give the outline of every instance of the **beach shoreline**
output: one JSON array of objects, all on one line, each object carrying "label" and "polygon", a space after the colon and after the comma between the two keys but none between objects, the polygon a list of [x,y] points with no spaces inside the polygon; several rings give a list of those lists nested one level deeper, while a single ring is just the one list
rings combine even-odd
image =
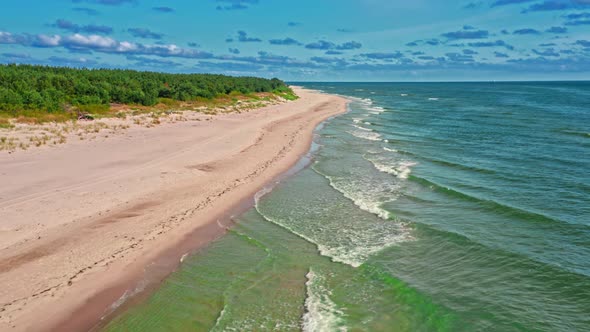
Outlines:
[{"label": "beach shoreline", "polygon": [[[10,176],[13,183],[25,178],[26,190],[16,190],[0,193],[0,211],[12,218],[9,223],[22,227],[3,231],[1,239],[10,238],[9,232],[26,232],[25,240],[15,242],[3,241],[0,253],[0,281],[7,285],[0,295],[2,306],[0,328],[17,331],[88,330],[94,328],[106,314],[115,309],[112,305],[136,289],[140,293],[157,284],[177,267],[182,256],[195,251],[223,235],[235,215],[250,207],[257,192],[293,167],[310,149],[315,128],[324,120],[346,111],[345,98],[296,89],[301,98],[294,102],[271,106],[245,114],[230,114],[206,123],[173,125],[152,129],[155,135],[131,134],[124,139],[93,143],[93,150],[63,147],[59,152],[51,151],[2,157],[2,177]],[[67,175],[70,166],[72,178],[64,187],[55,187],[59,181],[48,181],[64,175],[51,174],[51,165],[67,167],[62,172]],[[49,168],[38,179],[26,169],[37,165],[36,160]],[[99,158],[103,166],[100,170],[84,169],[87,157]],[[63,160],[64,155],[70,164],[75,164],[87,172],[78,176],[75,168]],[[43,220],[43,226],[31,227],[32,222]],[[137,151],[128,152],[141,141],[142,148]],[[50,317],[41,323],[33,317]],[[61,220],[69,214],[70,220]]]}]

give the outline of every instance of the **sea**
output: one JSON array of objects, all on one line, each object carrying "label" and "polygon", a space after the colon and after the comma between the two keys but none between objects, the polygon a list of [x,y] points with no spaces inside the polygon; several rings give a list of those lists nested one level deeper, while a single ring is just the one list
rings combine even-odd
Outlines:
[{"label": "sea", "polygon": [[225,236],[190,256],[146,299],[119,314],[104,327],[103,331],[590,331],[590,82],[490,82],[474,83],[298,83],[304,87],[350,98],[349,111],[317,127],[315,141],[304,168],[257,193],[255,206],[237,219],[237,224]]}]

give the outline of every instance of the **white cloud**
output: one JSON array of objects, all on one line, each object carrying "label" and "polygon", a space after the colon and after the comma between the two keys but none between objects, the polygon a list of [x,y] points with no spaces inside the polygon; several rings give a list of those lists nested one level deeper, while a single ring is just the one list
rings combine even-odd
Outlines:
[{"label": "white cloud", "polygon": [[48,47],[52,47],[59,46],[62,39],[61,36],[57,35],[50,36],[41,34],[36,36],[36,40],[35,44],[39,46]]},{"label": "white cloud", "polygon": [[[93,48],[111,49],[117,47],[120,43],[109,37],[105,37],[97,35],[91,35],[87,36],[80,34],[75,34],[64,38],[63,46],[73,46]],[[55,46],[59,46],[59,43],[54,45]]]}]

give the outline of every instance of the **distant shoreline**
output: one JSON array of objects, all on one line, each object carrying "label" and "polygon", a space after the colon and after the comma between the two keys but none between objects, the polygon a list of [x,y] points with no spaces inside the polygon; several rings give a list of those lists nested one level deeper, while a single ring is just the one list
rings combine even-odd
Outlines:
[{"label": "distant shoreline", "polygon": [[[0,253],[0,281],[5,287],[0,293],[1,312],[0,327],[15,330],[88,330],[95,326],[115,302],[147,276],[147,288],[151,288],[177,267],[182,256],[199,248],[216,239],[224,233],[233,216],[250,207],[255,193],[292,167],[309,150],[314,130],[319,123],[346,110],[344,98],[297,89],[299,100],[246,113],[221,115],[209,121],[174,123],[146,130],[130,131],[128,135],[103,141],[65,145],[56,150],[42,149],[36,152],[0,156],[0,174],[5,174],[7,185],[0,194],[0,213],[8,217],[0,242],[4,248]],[[13,243],[7,239],[20,232],[21,240]],[[42,322],[34,317],[51,317]]]}]

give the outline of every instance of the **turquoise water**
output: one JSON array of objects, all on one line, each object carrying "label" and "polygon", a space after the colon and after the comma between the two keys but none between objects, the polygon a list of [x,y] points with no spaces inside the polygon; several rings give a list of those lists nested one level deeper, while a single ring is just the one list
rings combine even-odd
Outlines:
[{"label": "turquoise water", "polygon": [[271,189],[259,193],[256,207],[241,217],[238,225],[226,236],[189,258],[147,300],[116,317],[105,329],[111,331],[549,331],[590,331],[590,83],[554,83],[536,83],[306,84],[310,88],[351,97],[350,112],[331,120],[319,131],[316,141],[320,146],[309,167]]}]

